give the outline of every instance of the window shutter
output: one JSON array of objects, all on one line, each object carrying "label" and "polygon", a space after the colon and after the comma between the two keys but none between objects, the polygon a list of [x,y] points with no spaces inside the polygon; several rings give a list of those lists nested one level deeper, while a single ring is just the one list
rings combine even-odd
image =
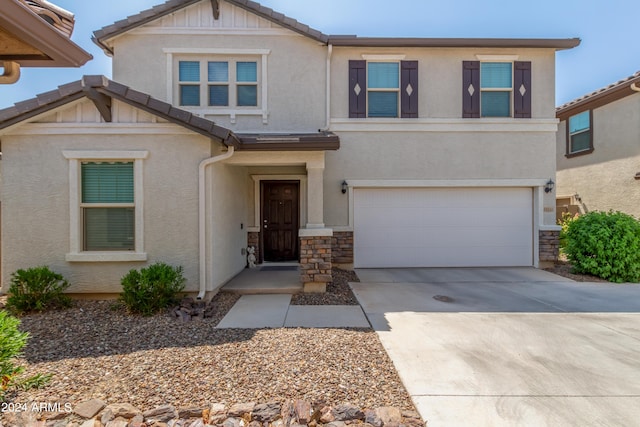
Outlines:
[{"label": "window shutter", "polygon": [[515,61],[514,66],[514,118],[531,118],[531,62]]},{"label": "window shutter", "polygon": [[366,78],[366,61],[362,60],[349,60],[349,118],[366,118],[366,95],[367,91]]},{"label": "window shutter", "polygon": [[401,61],[401,85],[400,89],[401,95],[401,118],[418,118],[418,61]]},{"label": "window shutter", "polygon": [[463,61],[463,79],[462,84],[463,106],[463,118],[480,118],[480,61]]}]

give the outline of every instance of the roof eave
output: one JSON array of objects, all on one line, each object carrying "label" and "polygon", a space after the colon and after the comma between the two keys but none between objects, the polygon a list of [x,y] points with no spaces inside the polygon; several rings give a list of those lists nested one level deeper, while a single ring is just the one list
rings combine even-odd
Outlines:
[{"label": "roof eave", "polygon": [[493,38],[393,38],[371,37],[345,36],[329,36],[328,43],[334,46],[355,47],[423,47],[446,48],[479,48],[483,47],[496,48],[548,48],[558,50],[570,49],[578,46],[581,42],[579,38],[559,39],[517,39],[511,38],[507,39]]},{"label": "roof eave", "polygon": [[15,60],[23,67],[80,67],[94,57],[41,18],[24,4],[20,2],[9,1],[4,3],[0,11],[0,26],[7,31],[47,55],[51,59],[19,59]]}]

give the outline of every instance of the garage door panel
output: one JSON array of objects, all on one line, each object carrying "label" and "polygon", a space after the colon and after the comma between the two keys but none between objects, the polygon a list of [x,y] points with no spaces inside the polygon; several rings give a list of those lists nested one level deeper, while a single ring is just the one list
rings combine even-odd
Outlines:
[{"label": "garage door panel", "polygon": [[356,267],[418,267],[441,266],[516,266],[533,264],[533,248],[532,223],[533,217],[531,188],[386,188],[382,189],[354,189],[354,260]]}]

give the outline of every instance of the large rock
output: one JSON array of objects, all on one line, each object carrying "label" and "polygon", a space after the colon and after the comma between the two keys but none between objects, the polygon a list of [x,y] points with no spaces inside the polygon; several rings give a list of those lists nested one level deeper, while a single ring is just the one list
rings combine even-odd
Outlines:
[{"label": "large rock", "polygon": [[361,409],[353,405],[347,404],[335,406],[331,411],[335,421],[365,420],[365,416]]},{"label": "large rock", "polygon": [[79,416],[83,418],[92,418],[98,414],[107,404],[101,400],[97,399],[92,399],[78,404],[75,408],[74,413]]},{"label": "large rock", "polygon": [[365,423],[367,423],[373,426],[374,427],[380,427],[384,426],[382,421],[377,414],[375,410],[369,409],[368,409],[364,411],[365,415]]},{"label": "large rock", "polygon": [[203,416],[203,408],[193,407],[191,408],[182,408],[178,410],[178,418],[186,419],[191,418],[202,418]]},{"label": "large rock", "polygon": [[261,404],[257,405],[253,408],[252,415],[252,419],[261,422],[270,422],[274,421],[278,417],[280,417],[281,405],[277,402],[271,402],[269,403]]},{"label": "large rock", "polygon": [[241,418],[248,414],[250,415],[256,406],[256,402],[250,402],[246,403],[242,403],[233,405],[228,411],[228,416],[233,417],[237,417]]},{"label": "large rock", "polygon": [[[104,412],[106,413],[110,411],[112,415],[111,420],[119,417],[127,419],[132,419],[137,415],[142,413],[142,411],[134,406],[128,403],[115,403],[107,406]],[[106,424],[104,418],[101,423]],[[110,419],[105,420],[110,422]]]},{"label": "large rock", "polygon": [[402,413],[398,408],[394,407],[380,407],[375,410],[377,416],[379,417],[383,424],[383,426],[394,427],[399,426],[402,422]]},{"label": "large rock", "polygon": [[311,405],[307,402],[302,400],[296,400],[294,404],[295,415],[296,415],[299,424],[308,424],[311,420],[311,419],[313,413],[313,409]]},{"label": "large rock", "polygon": [[245,427],[245,423],[243,419],[234,417],[229,417],[231,418],[227,418],[222,424],[222,427]]},{"label": "large rock", "polygon": [[163,422],[165,423],[172,419],[177,418],[177,412],[175,407],[171,405],[164,405],[147,411],[143,413],[144,418],[147,423],[151,424],[155,422]]}]

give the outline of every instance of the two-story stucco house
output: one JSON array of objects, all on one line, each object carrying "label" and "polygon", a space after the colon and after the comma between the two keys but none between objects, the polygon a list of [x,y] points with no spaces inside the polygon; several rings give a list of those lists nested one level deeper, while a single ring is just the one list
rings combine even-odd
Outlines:
[{"label": "two-story stucco house", "polygon": [[595,210],[604,211],[612,210],[621,211],[640,219],[640,71],[627,78],[558,107],[556,114],[560,122],[557,138],[557,190],[558,216],[563,212],[582,213]]},{"label": "two-story stucco house", "polygon": [[4,283],[16,268],[46,264],[66,275],[77,293],[114,293],[120,291],[119,279],[129,270],[159,260],[184,267],[190,292],[214,291],[246,267],[246,246],[257,246],[260,262],[300,261],[301,280],[307,290],[320,290],[330,279],[331,264],[351,264],[356,267],[537,266],[554,258],[545,250],[556,241],[555,194],[544,189],[555,176],[556,121],[554,102],[555,51],[578,46],[578,39],[467,39],[331,37],[249,0],[172,0],[95,32],[94,41],[113,57],[113,80],[91,75],[0,112],[0,138],[2,142],[2,263]]}]

